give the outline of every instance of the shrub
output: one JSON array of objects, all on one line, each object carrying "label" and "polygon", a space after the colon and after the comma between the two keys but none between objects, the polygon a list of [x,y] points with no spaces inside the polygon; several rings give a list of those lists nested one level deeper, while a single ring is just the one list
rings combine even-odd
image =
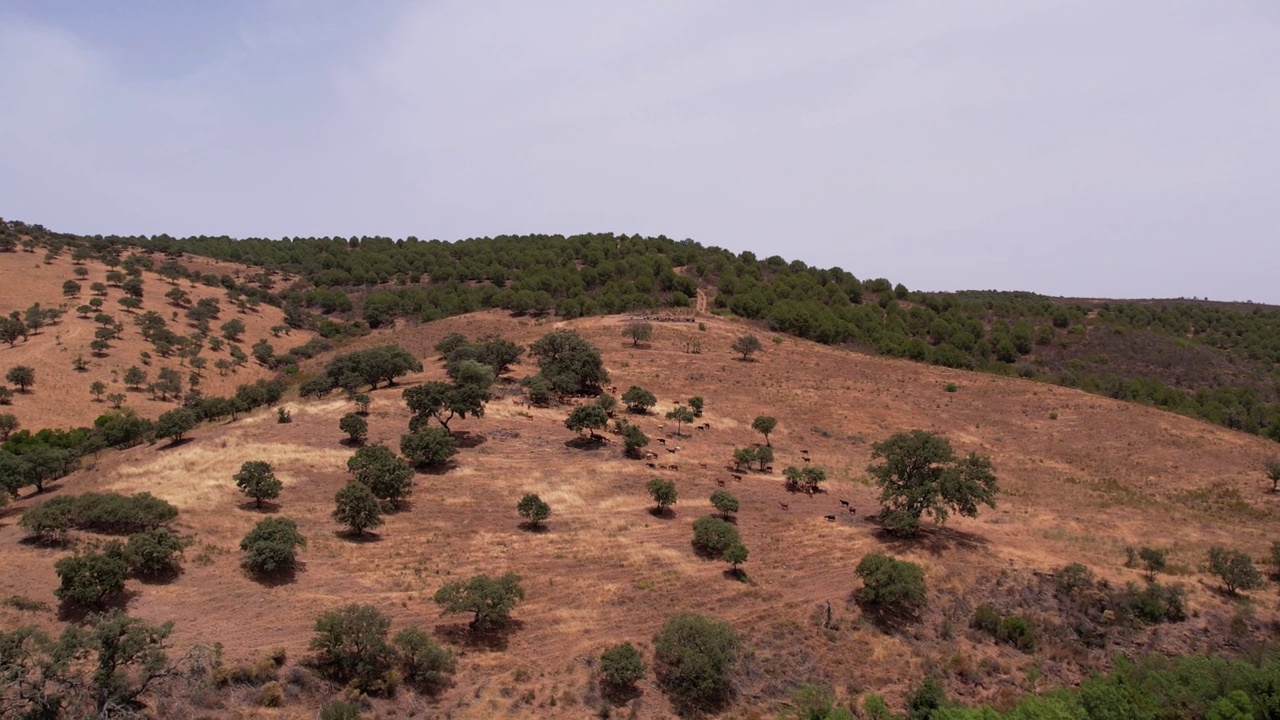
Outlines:
[{"label": "shrub", "polygon": [[646,488],[656,504],[655,511],[659,513],[663,512],[677,501],[677,493],[674,481],[670,480],[664,480],[660,478],[653,478],[646,483]]},{"label": "shrub", "polygon": [[[70,528],[116,534],[134,534],[164,525],[176,518],[178,511],[176,507],[145,492],[129,496],[109,493],[86,493],[79,496],[62,496],[25,512],[21,524],[34,533],[44,535],[47,529],[66,524],[62,532]],[[27,514],[33,514],[32,520],[27,521]]]},{"label": "shrub", "polygon": [[740,543],[739,533],[734,525],[716,516],[704,516],[693,523],[694,544],[700,551],[711,557],[720,557],[730,547]]},{"label": "shrub", "polygon": [[319,720],[360,720],[361,716],[360,710],[360,706],[354,703],[340,700],[334,701],[324,706],[320,711],[319,716]]},{"label": "shrub", "polygon": [[349,440],[353,444],[359,444],[363,443],[367,436],[368,430],[368,423],[362,416],[356,413],[348,413],[341,418],[339,422],[339,429],[348,435]]},{"label": "shrub", "polygon": [[110,598],[123,592],[127,566],[124,560],[114,554],[91,552],[86,552],[63,558],[55,562],[55,570],[60,579],[60,585],[55,591],[55,596],[60,600],[85,606],[100,607]]},{"label": "shrub", "polygon": [[353,480],[335,494],[335,510],[332,516],[336,521],[348,526],[356,535],[363,535],[365,530],[374,528],[382,525],[381,509],[376,497],[367,485]]},{"label": "shrub", "polygon": [[971,620],[970,627],[994,636],[998,633],[1000,624],[1002,617],[991,605],[984,603],[977,607]]},{"label": "shrub", "polygon": [[551,507],[536,494],[528,493],[523,496],[517,505],[517,510],[520,516],[525,518],[531,527],[539,527],[551,514]]},{"label": "shrub", "polygon": [[727,519],[729,515],[738,511],[739,507],[739,503],[735,496],[723,489],[719,489],[712,492],[710,499],[711,504],[721,513],[722,517]]},{"label": "shrub", "polygon": [[437,644],[427,633],[416,627],[411,627],[398,632],[393,641],[399,651],[400,663],[405,681],[419,690],[428,693],[436,692],[448,684],[449,677],[456,670],[456,659],[451,652]]},{"label": "shrub", "polygon": [[713,710],[727,701],[731,692],[730,676],[736,660],[740,639],[728,623],[688,612],[684,612],[669,618],[655,638],[655,673],[662,688],[679,708]]},{"label": "shrub", "polygon": [[272,466],[268,463],[263,461],[248,461],[241,464],[240,470],[233,476],[236,486],[247,496],[255,500],[255,507],[261,508],[263,500],[276,499],[282,490],[282,483],[274,474]]},{"label": "shrub", "polygon": [[185,408],[177,408],[161,414],[157,420],[155,426],[156,434],[161,437],[169,438],[172,443],[179,443],[185,434],[194,428],[200,420],[192,410]]},{"label": "shrub", "polygon": [[144,576],[159,576],[174,572],[178,569],[178,555],[182,552],[184,544],[179,536],[167,528],[157,528],[130,535],[124,548],[124,558],[131,572]]},{"label": "shrub", "polygon": [[623,642],[604,651],[601,656],[600,669],[604,683],[614,689],[622,689],[632,686],[644,676],[646,668],[639,652],[630,642]]},{"label": "shrub", "polygon": [[913,563],[892,558],[880,553],[872,553],[863,557],[855,571],[864,583],[861,599],[868,607],[881,614],[894,613],[910,613],[927,601],[927,594],[921,567]]},{"label": "shrub", "polygon": [[355,481],[367,485],[376,498],[387,503],[393,508],[398,508],[404,499],[412,493],[414,472],[407,462],[397,456],[388,448],[382,444],[359,448],[348,461],[347,466]]},{"label": "shrub", "polygon": [[386,641],[391,620],[371,605],[351,604],[340,609],[326,613],[315,622],[315,634],[309,646],[319,652],[318,663],[330,678],[366,692],[383,693],[394,688],[395,683],[391,672],[396,650]]},{"label": "shrub", "polygon": [[995,637],[1000,641],[1012,645],[1023,652],[1030,653],[1034,651],[1036,643],[1036,636],[1034,630],[1026,619],[1019,615],[1012,615],[1002,618]]},{"label": "shrub", "polygon": [[443,466],[453,455],[457,454],[457,442],[446,428],[439,427],[427,427],[415,433],[402,436],[400,443],[400,452],[415,465],[427,468]]},{"label": "shrub", "polygon": [[260,520],[241,541],[240,548],[246,555],[244,562],[246,567],[254,572],[269,573],[292,568],[296,561],[296,549],[306,545],[306,539],[298,532],[296,522],[287,518],[274,517]]}]

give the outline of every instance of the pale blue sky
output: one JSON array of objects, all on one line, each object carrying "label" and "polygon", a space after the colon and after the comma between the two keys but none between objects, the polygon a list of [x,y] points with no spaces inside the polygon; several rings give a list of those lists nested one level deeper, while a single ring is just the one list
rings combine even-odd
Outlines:
[{"label": "pale blue sky", "polygon": [[228,234],[233,236],[380,235],[451,239],[505,233],[610,231],[659,234],[889,278],[919,289],[1023,289],[1061,295],[1195,297],[1280,303],[1280,201],[1280,5],[1271,0],[1037,0],[729,1],[460,0],[363,2],[331,0],[187,1],[9,0],[0,9],[0,215],[80,233]]}]

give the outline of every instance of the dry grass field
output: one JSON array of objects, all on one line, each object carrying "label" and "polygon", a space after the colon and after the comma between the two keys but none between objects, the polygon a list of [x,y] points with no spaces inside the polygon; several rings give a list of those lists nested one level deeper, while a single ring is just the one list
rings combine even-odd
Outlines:
[{"label": "dry grass field", "polygon": [[[162,366],[180,371],[186,389],[191,368],[176,356],[162,359],[143,337],[133,319],[150,310],[161,314],[175,333],[185,336],[194,330],[182,311],[163,296],[173,285],[155,272],[143,271],[144,291],[141,308],[130,312],[116,302],[126,294],[118,287],[109,287],[101,310],[125,325],[120,337],[103,356],[95,356],[89,347],[99,326],[92,318],[79,318],[74,310],[93,296],[89,284],[104,281],[109,268],[94,259],[84,263],[88,277],[78,280],[69,251],[46,264],[43,253],[0,253],[0,315],[24,311],[33,304],[65,310],[59,321],[11,347],[0,342],[0,377],[16,364],[35,368],[36,383],[29,393],[15,393],[13,404],[0,410],[15,415],[25,429],[88,426],[111,407],[105,400],[95,401],[88,389],[95,380],[105,383],[108,393],[126,393],[127,405],[150,419],[176,406],[175,402],[156,400],[141,389],[127,389],[122,379],[127,368],[137,365],[153,380]],[[284,323],[281,310],[265,304],[241,313],[227,299],[225,290],[183,280],[178,283],[194,303],[204,298],[218,298],[223,310],[211,324],[216,335],[221,324],[237,317],[247,328],[238,345],[248,354],[251,344],[266,337],[280,351],[303,344],[315,334],[297,330],[278,338],[270,336],[270,328]],[[206,395],[231,395],[238,385],[269,377],[273,374],[251,359],[246,365],[223,375],[213,368],[216,360],[229,357],[228,345],[217,352],[206,346],[202,354],[208,361],[199,388]],[[184,264],[202,273],[232,274],[242,267],[189,256]],[[65,280],[77,280],[83,285],[79,297],[65,298],[60,290]],[[88,363],[83,371],[72,370],[72,363],[78,356]],[[153,356],[149,367],[139,358],[144,350]]]},{"label": "dry grass field", "polygon": [[[1103,664],[1112,652],[1213,650],[1221,629],[1241,613],[1200,569],[1208,546],[1222,543],[1260,557],[1280,534],[1280,496],[1270,494],[1259,468],[1275,447],[1266,440],[1185,418],[1059,387],[863,355],[757,331],[766,349],[747,363],[728,348],[750,326],[706,315],[705,324],[659,324],[648,346],[632,348],[618,317],[544,323],[492,311],[384,332],[348,344],[343,351],[395,341],[425,360],[426,372],[372,393],[369,440],[396,446],[409,418],[400,395],[405,386],[444,375],[430,348],[448,333],[501,334],[525,345],[554,328],[571,327],[600,347],[618,392],[636,383],[658,395],[657,414],[636,420],[650,436],[681,448],[657,459],[680,469],[655,471],[623,457],[618,437],[595,449],[581,449],[563,423],[569,407],[532,408],[514,403],[516,385],[500,385],[483,418],[455,422],[467,441],[447,472],[419,475],[411,503],[363,543],[348,540],[329,517],[351,454],[336,421],[353,407],[345,399],[287,400],[294,422],[278,425],[273,409],[195,430],[192,440],[171,449],[164,443],[104,454],[41,497],[27,496],[0,512],[0,597],[18,594],[53,603],[54,559],[67,552],[24,545],[17,519],[24,509],[53,495],[91,490],[148,491],[181,507],[176,529],[193,538],[180,577],[166,584],[129,583],[128,612],[151,621],[175,620],[174,648],[220,640],[229,662],[250,661],[282,646],[293,663],[305,658],[315,616],[350,602],[373,604],[393,618],[392,630],[419,623],[462,653],[453,685],[433,700],[406,693],[372,705],[378,717],[591,717],[600,709],[591,669],[602,648],[629,639],[651,657],[653,635],[668,615],[687,608],[726,619],[746,638],[731,717],[775,717],[789,688],[806,681],[829,683],[845,700],[874,690],[898,705],[906,689],[933,671],[964,701],[989,702],[1079,679],[1082,662]],[[1122,647],[1026,655],[970,632],[964,610],[987,600],[1037,616],[1018,594],[1039,582],[1033,574],[1081,561],[1115,582],[1140,581],[1140,571],[1122,567],[1128,545],[1167,549],[1175,581],[1187,583],[1190,620],[1127,636]],[[883,538],[872,521],[877,493],[866,475],[872,444],[912,427],[943,432],[960,451],[991,455],[1003,488],[998,505],[907,542]],[[121,348],[86,375],[69,371],[86,321],[70,318],[0,357],[38,364],[37,375],[60,377],[17,402],[24,425],[85,422],[89,380],[135,362],[138,350]],[[262,516],[237,493],[230,476],[247,460],[270,461],[286,486],[273,513],[296,519],[309,542],[293,581],[269,587],[240,570],[239,538]],[[888,633],[862,617],[850,594],[860,586],[852,570],[864,553],[882,550],[923,565],[931,603],[918,624]],[[517,625],[496,645],[456,643],[467,618],[441,615],[431,596],[446,581],[510,570],[522,574],[527,598],[513,613]],[[737,523],[750,554],[744,583],[727,576],[725,563],[701,559],[691,550],[691,523],[712,510],[707,499],[719,480],[742,501]],[[315,698],[306,695],[279,708],[256,708],[246,691],[226,695],[221,709],[158,703],[171,716],[315,718]],[[761,439],[749,426],[759,414],[776,415],[774,474],[752,472],[736,483],[724,468],[733,449]],[[69,261],[46,266],[22,254],[29,267],[6,268],[0,305],[61,301],[33,294],[69,273]],[[827,492],[810,497],[785,491],[780,469],[801,462],[802,448],[829,473]],[[661,414],[693,395],[704,396],[709,429],[676,438]],[[546,533],[521,530],[514,504],[524,492],[538,492],[553,508]],[[649,675],[623,716],[666,719],[674,712]],[[654,517],[643,484],[654,475],[676,479],[680,499],[670,517]],[[1259,632],[1275,619],[1275,588],[1252,592],[1246,626]],[[53,613],[25,613],[3,607],[0,622],[57,625]],[[147,304],[156,303],[165,282],[149,274]],[[822,629],[820,607],[834,607],[835,629]],[[956,678],[981,664],[985,678],[973,684]],[[537,371],[527,356],[511,373],[516,378]],[[251,327],[275,325],[266,306]],[[130,401],[150,414],[161,409],[134,395]],[[303,367],[303,376],[324,366],[319,357]],[[225,381],[236,385],[252,378],[247,370]],[[24,284],[38,272],[58,278]]]}]

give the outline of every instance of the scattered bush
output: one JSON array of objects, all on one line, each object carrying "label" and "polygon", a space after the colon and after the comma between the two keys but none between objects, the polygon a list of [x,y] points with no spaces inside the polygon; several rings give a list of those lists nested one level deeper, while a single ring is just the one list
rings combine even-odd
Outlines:
[{"label": "scattered bush", "polygon": [[246,554],[244,562],[246,567],[253,572],[268,573],[291,569],[296,564],[296,549],[306,545],[306,540],[298,531],[296,522],[287,518],[272,517],[259,521],[241,541],[240,548]]},{"label": "scattered bush", "polygon": [[551,507],[536,494],[528,493],[523,496],[517,505],[517,510],[520,516],[525,518],[530,526],[535,528],[540,526],[551,514]]},{"label": "scattered bush", "polygon": [[124,558],[131,572],[146,577],[157,577],[176,572],[178,568],[178,558],[184,547],[182,539],[169,529],[161,527],[134,534],[129,537],[124,547]]},{"label": "scattered bush", "polygon": [[123,592],[126,574],[128,569],[125,561],[114,553],[84,552],[58,560],[55,564],[55,570],[60,579],[60,585],[54,592],[58,599],[75,604],[101,608],[107,600]]},{"label": "scattered bush", "polygon": [[506,625],[511,611],[524,597],[524,591],[520,584],[521,577],[511,571],[498,578],[493,578],[483,574],[475,576],[465,582],[458,581],[445,584],[435,594],[434,601],[448,613],[469,612],[475,614],[469,626],[474,631],[498,629]]},{"label": "scattered bush", "polygon": [[643,678],[646,668],[639,652],[630,642],[623,642],[604,651],[601,656],[600,669],[604,684],[615,690],[629,688]]},{"label": "scattered bush", "polygon": [[728,701],[731,690],[731,674],[736,661],[740,639],[728,623],[688,612],[684,612],[669,618],[655,638],[655,673],[661,686],[679,709],[713,711]]},{"label": "scattered bush", "polygon": [[864,605],[881,615],[911,614],[926,602],[927,595],[922,568],[917,564],[892,558],[880,553],[872,553],[863,557],[855,572],[863,581],[864,585],[860,598]]},{"label": "scattered bush", "polygon": [[405,682],[426,693],[434,693],[445,687],[449,681],[449,676],[456,670],[456,659],[451,652],[437,644],[427,633],[416,627],[410,627],[398,632],[393,641],[399,652],[400,665]]},{"label": "scattered bush", "polygon": [[1229,550],[1218,545],[1209,549],[1209,572],[1219,577],[1228,593],[1235,595],[1238,591],[1256,589],[1262,586],[1262,577],[1247,554],[1237,550]]},{"label": "scattered bush", "polygon": [[387,640],[391,620],[371,605],[351,604],[340,609],[326,613],[315,622],[315,634],[309,646],[318,652],[318,664],[330,678],[365,692],[383,694],[395,689],[397,678],[392,671],[396,652]]},{"label": "scattered bush", "polygon": [[710,557],[720,558],[727,549],[734,545],[740,544],[739,532],[735,526],[719,517],[709,515],[698,519],[693,524],[694,544],[701,552]]},{"label": "scattered bush", "polygon": [[114,534],[134,534],[165,525],[177,517],[178,511],[176,507],[145,492],[129,496],[109,493],[87,493],[77,496],[62,496],[28,510],[19,524],[39,536],[48,532],[63,533],[70,528]]}]

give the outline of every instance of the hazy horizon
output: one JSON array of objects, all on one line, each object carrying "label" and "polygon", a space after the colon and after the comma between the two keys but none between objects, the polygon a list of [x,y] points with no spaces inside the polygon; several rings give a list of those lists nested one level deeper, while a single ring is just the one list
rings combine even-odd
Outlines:
[{"label": "hazy horizon", "polygon": [[1280,32],[1280,5],[1245,0],[1239,3],[963,2],[650,3],[397,1],[388,3],[287,0],[209,4],[15,0],[0,10],[0,150],[9,169],[0,180],[0,216],[81,234],[467,238],[505,234],[607,232],[659,235],[884,278],[921,290],[1022,290],[1067,297],[1188,298],[1279,303],[1280,219],[1271,196],[1280,185]]}]

